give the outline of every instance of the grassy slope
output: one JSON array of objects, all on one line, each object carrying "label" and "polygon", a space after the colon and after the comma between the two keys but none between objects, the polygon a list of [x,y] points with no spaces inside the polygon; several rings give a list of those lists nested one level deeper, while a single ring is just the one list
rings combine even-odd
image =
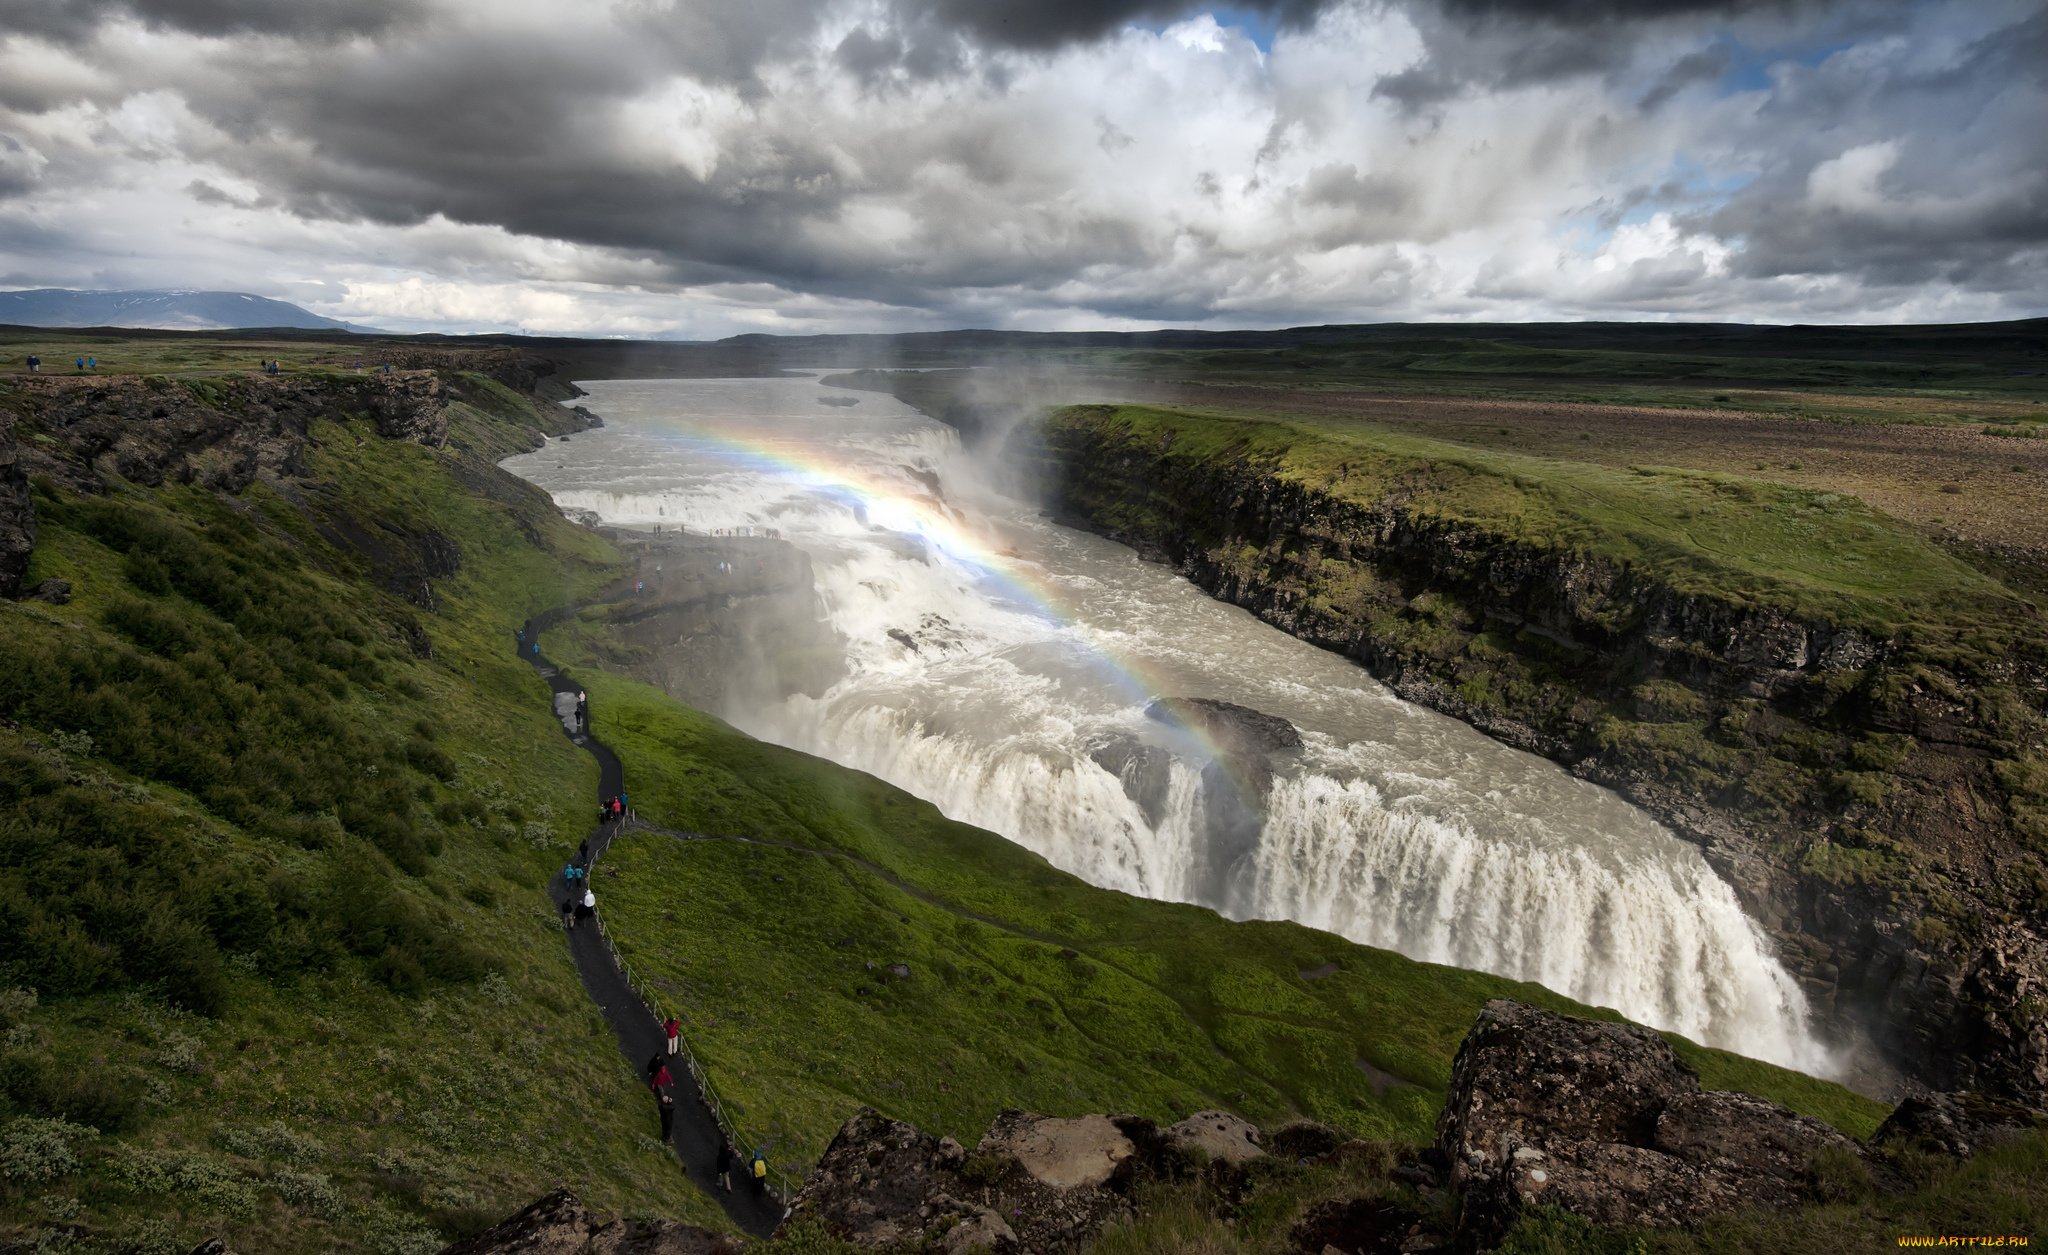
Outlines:
[{"label": "grassy slope", "polygon": [[[944,819],[933,807],[873,778],[749,738],[638,683],[596,672],[574,623],[544,639],[551,657],[584,664],[600,736],[620,752],[638,813],[679,830],[743,835],[756,843],[639,834],[617,844],[595,886],[626,956],[665,988],[750,1137],[770,1141],[784,1161],[809,1162],[859,1103],[969,1141],[1006,1105],[1062,1114],[1124,1109],[1167,1121],[1214,1105],[1267,1125],[1310,1117],[1381,1137],[1427,1142],[1456,1049],[1483,1000],[1501,995],[1580,1014],[1601,1015],[1535,986],[1409,960],[1289,923],[1228,923],[1205,909],[1147,901],[1089,886],[995,835]],[[1830,1084],[1678,1041],[1712,1087],[1746,1087],[1863,1135],[1886,1109]],[[1359,1060],[1409,1083],[1379,1094]],[[1332,961],[1339,973],[1310,982],[1298,974]],[[890,978],[891,963],[908,964],[908,980]]]},{"label": "grassy slope", "polygon": [[[323,543],[307,516],[259,486],[247,494],[262,520],[255,537],[230,531],[221,501],[186,489],[116,496],[229,557],[285,569],[302,604],[366,626],[363,680],[329,681],[338,692],[283,683],[281,700],[328,707],[361,736],[403,738],[425,720],[455,771],[447,783],[410,771],[427,837],[442,848],[415,877],[397,873],[354,839],[304,845],[228,819],[191,794],[93,752],[51,755],[60,726],[25,725],[0,737],[99,791],[131,799],[123,820],[140,832],[195,833],[213,870],[270,885],[319,886],[353,866],[383,879],[437,931],[488,954],[499,971],[480,982],[430,981],[407,995],[373,979],[375,964],[353,957],[293,969],[268,942],[221,965],[226,993],[214,1018],[179,1009],[182,989],[110,982],[97,992],[46,998],[8,1032],[3,1066],[17,1112],[109,1124],[100,1136],[77,1138],[78,1169],[43,1181],[18,1174],[0,1185],[0,1230],[27,1241],[59,1222],[107,1237],[110,1249],[185,1250],[206,1233],[225,1233],[231,1249],[430,1251],[566,1182],[597,1207],[722,1223],[719,1212],[651,1141],[653,1112],[585,999],[540,888],[596,804],[596,769],[547,718],[544,683],[511,657],[512,630],[527,613],[586,592],[605,578],[610,547],[503,480],[494,501],[465,485],[488,481],[487,467],[378,437],[368,423],[316,426],[313,477],[334,483],[325,511],[439,529],[462,546],[463,570],[437,585],[438,615],[421,614],[439,656],[422,664],[380,625],[405,611],[373,585],[359,556]],[[66,577],[79,592],[67,606],[8,605],[0,616],[0,647],[17,660],[81,641],[111,657],[124,646],[104,625],[112,605],[138,597],[120,555],[79,530],[46,519],[30,578]],[[169,592],[144,598],[196,638],[233,644],[234,632],[204,606]],[[34,1147],[33,1124],[0,1127],[0,1149]],[[122,1114],[121,1092],[142,1095],[141,1108]],[[60,1080],[90,1078],[83,1100]]]}]

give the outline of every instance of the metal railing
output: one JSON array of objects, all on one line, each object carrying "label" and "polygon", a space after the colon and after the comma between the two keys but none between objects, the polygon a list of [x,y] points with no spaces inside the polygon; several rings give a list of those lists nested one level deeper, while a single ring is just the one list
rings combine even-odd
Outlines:
[{"label": "metal railing", "polygon": [[[686,1038],[678,1032],[678,1052],[698,1086],[699,1094],[729,1145],[741,1152],[741,1162],[734,1170],[745,1176],[751,1175],[751,1158],[758,1148],[766,1160],[765,1145],[750,1142],[730,1115],[708,1070],[699,1061]],[[653,983],[638,973],[619,952],[599,908],[593,912],[600,935],[615,966],[658,1023],[666,1022],[661,999]],[[769,1184],[786,1210],[800,1184],[769,1159]],[[591,851],[585,868],[594,866],[626,821],[638,818],[630,809]]]}]

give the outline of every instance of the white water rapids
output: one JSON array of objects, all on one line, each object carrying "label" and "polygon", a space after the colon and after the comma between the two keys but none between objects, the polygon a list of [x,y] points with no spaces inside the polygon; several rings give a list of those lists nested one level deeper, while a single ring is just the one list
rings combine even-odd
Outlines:
[{"label": "white water rapids", "polygon": [[[1530,981],[1707,1043],[1815,1073],[1833,1071],[1828,1054],[1809,1034],[1801,991],[1700,852],[1615,795],[1448,718],[1399,700],[1358,667],[1267,626],[1112,542],[1053,524],[1033,506],[993,492],[950,430],[884,395],[825,388],[811,378],[592,382],[588,404],[607,425],[504,464],[574,507],[625,527],[772,528],[811,555],[823,615],[843,640],[849,674],[820,697],[717,712],[752,734],[870,772],[933,802],[947,815],[1000,833],[1097,885],[1155,898],[1201,902],[1235,918],[1286,918],[1418,958]],[[1274,755],[1274,785],[1255,842],[1206,875],[1202,746],[1143,717],[1144,704],[1159,694],[1221,699],[1291,720],[1304,747]],[[1162,788],[1142,807],[1094,756],[1107,744],[1159,746]]]}]

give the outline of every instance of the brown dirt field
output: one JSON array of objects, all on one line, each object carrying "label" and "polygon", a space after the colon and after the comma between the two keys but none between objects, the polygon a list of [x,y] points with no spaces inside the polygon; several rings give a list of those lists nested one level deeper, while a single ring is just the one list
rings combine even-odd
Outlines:
[{"label": "brown dirt field", "polygon": [[2048,594],[2048,440],[1985,436],[1982,427],[1830,422],[1757,414],[1530,401],[1092,380],[1088,390],[1132,401],[1179,405],[1260,417],[1308,419],[1321,426],[1393,431],[1483,448],[1614,466],[1657,465],[1723,472],[1854,495],[1932,537],[2027,594]]}]

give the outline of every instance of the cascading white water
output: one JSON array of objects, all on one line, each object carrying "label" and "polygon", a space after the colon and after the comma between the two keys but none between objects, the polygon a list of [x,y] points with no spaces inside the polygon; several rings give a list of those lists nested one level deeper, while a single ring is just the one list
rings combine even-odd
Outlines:
[{"label": "cascading white water", "polygon": [[[811,555],[823,613],[845,642],[848,676],[823,695],[720,713],[751,733],[870,772],[930,800],[949,816],[997,831],[1098,885],[1156,898],[1202,902],[1237,918],[1287,918],[1419,958],[1525,979],[1711,1044],[1818,1073],[1833,1068],[1807,1030],[1803,995],[1699,852],[1611,793],[1391,694],[1352,664],[1280,633],[1106,540],[1051,524],[1033,508],[989,490],[951,432],[889,398],[788,379],[592,383],[590,403],[608,425],[505,463],[561,502],[624,526],[776,529]],[[1160,694],[1221,699],[1290,719],[1305,736],[1301,749],[1277,755],[1263,825],[1221,878],[1197,873],[1217,847],[1201,776],[1209,748],[1144,717],[1145,703]],[[1148,794],[1105,768],[1105,747],[1140,747],[1159,765]],[[861,402],[827,410],[823,396]]]}]

